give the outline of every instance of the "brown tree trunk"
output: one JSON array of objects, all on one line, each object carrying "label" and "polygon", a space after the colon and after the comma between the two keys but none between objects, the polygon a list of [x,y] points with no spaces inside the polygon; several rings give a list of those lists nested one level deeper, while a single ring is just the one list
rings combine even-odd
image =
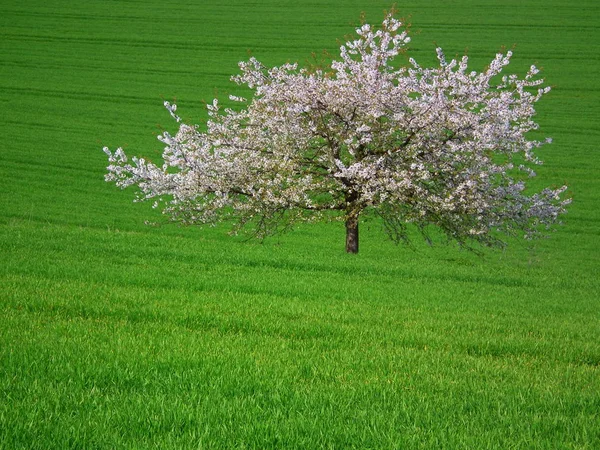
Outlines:
[{"label": "brown tree trunk", "polygon": [[359,226],[358,215],[352,215],[347,218],[346,223],[346,252],[356,254],[359,250]]}]

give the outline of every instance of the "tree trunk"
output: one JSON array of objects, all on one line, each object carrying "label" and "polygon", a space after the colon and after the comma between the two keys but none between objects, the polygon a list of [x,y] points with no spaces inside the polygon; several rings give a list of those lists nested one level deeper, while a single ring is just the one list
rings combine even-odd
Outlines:
[{"label": "tree trunk", "polygon": [[352,215],[347,218],[346,223],[346,252],[356,254],[359,250],[359,226],[358,215]]}]

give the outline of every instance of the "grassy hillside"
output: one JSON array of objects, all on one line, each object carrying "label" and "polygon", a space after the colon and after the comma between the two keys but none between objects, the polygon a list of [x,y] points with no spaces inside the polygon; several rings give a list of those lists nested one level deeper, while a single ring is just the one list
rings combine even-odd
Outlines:
[{"label": "grassy hillside", "polygon": [[522,71],[536,62],[554,89],[539,105],[539,123],[555,144],[543,147],[537,186],[569,184],[573,200],[563,228],[534,246],[514,241],[505,252],[487,252],[483,259],[450,246],[405,248],[386,241],[377,222],[362,224],[360,255],[344,254],[341,225],[306,226],[261,244],[227,236],[225,228],[204,229],[143,225],[161,218],[146,205],[132,204],[133,192],[118,190],[102,181],[107,161],[100,148],[124,146],[129,153],[158,157],[162,149],[155,134],[175,127],[161,101],[176,99],[183,117],[194,123],[204,119],[203,101],[230,93],[237,62],[251,54],[269,64],[308,60],[312,51],[336,51],[336,40],[351,32],[363,9],[372,23],[380,20],[389,4],[377,0],[302,2],[266,0],[260,2],[176,1],[2,1],[0,20],[0,259],[0,448],[600,448],[600,200],[600,105],[600,4],[591,0],[575,3],[562,0],[497,2],[451,1],[411,1],[398,5],[412,23],[412,55],[419,61],[435,62],[435,43],[451,54],[467,51],[475,68],[481,69],[502,46],[515,47],[512,70]]}]

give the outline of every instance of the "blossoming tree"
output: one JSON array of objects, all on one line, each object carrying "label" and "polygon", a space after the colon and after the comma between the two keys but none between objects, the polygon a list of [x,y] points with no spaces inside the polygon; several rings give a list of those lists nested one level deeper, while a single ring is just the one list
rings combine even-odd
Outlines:
[{"label": "blossoming tree", "polygon": [[[437,48],[438,67],[424,68],[411,58],[402,67],[399,56],[410,39],[391,13],[377,29],[366,23],[356,30],[357,37],[341,46],[340,55],[325,68],[307,69],[291,63],[269,69],[254,58],[238,64],[242,72],[231,80],[254,91],[251,100],[230,96],[237,108],[223,110],[216,99],[208,105],[209,119],[204,130],[182,122],[175,136],[165,132],[158,137],[165,145],[161,167],[141,158],[128,158],[120,147],[114,153],[105,147],[110,162],[106,179],[123,188],[137,184],[140,200],[151,200],[173,219],[190,225],[231,221],[237,230],[249,226],[259,237],[279,232],[300,221],[339,220],[346,224],[346,252],[357,253],[359,246],[359,217],[369,214],[379,216],[393,241],[407,240],[407,223],[425,232],[432,224],[462,245],[475,241],[488,245],[501,244],[499,233],[533,236],[555,223],[569,201],[560,198],[566,187],[526,195],[524,179],[535,174],[531,167],[541,163],[532,152],[546,142],[530,139],[527,134],[536,128],[534,104],[548,91],[533,65],[525,77],[501,74],[512,53],[498,54],[483,72],[468,71],[468,58],[447,61],[441,49]],[[177,122],[176,105],[164,104]]]}]

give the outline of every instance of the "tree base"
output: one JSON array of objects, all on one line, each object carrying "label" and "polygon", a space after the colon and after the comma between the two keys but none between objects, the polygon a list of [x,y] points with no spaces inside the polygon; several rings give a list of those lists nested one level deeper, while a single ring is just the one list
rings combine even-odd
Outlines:
[{"label": "tree base", "polygon": [[346,252],[356,254],[359,250],[359,236],[358,217],[351,217],[346,220]]}]

